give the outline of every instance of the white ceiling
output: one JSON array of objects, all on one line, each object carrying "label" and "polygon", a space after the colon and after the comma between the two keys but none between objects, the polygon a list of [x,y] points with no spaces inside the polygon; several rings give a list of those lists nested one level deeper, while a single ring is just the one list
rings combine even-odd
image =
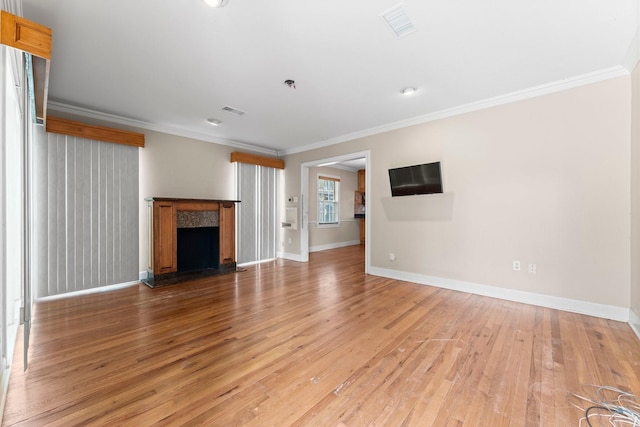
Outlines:
[{"label": "white ceiling", "polygon": [[[284,0],[230,0],[226,8],[209,8],[200,0],[23,0],[23,16],[53,28],[53,49],[49,88],[49,113],[64,112],[112,120],[216,142],[255,146],[265,152],[294,152],[422,119],[463,106],[525,90],[591,78],[602,78],[621,73],[638,25],[638,0],[405,0],[403,6],[418,31],[398,40],[378,15],[399,3],[395,0],[328,0],[318,1]],[[415,86],[419,91],[409,98],[400,95],[401,88]],[[227,105],[247,112],[241,117],[220,110]],[[210,126],[205,119],[214,117],[223,123],[219,127]],[[282,83],[287,79],[295,79],[295,90]]]}]

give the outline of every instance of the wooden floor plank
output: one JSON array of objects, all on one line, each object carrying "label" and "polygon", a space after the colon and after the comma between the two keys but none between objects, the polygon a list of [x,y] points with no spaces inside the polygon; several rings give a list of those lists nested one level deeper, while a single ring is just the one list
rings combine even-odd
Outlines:
[{"label": "wooden floor plank", "polygon": [[[363,425],[432,426],[500,426],[577,425],[584,413],[570,404],[579,402],[570,392],[595,397],[593,383],[640,393],[640,342],[627,324],[363,274],[364,250],[360,245],[310,254],[310,263],[279,260],[249,267],[245,271],[157,289],[136,285],[108,292],[39,302],[34,307],[29,371],[23,373],[14,363],[3,422],[5,426],[142,425],[358,426]],[[19,344],[14,360],[21,360]]]}]

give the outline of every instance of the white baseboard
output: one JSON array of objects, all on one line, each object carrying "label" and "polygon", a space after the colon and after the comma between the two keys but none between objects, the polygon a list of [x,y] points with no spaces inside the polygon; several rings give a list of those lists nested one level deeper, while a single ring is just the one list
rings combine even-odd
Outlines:
[{"label": "white baseboard", "polygon": [[395,279],[459,291],[506,300],[523,303],[599,317],[624,322],[629,322],[630,310],[627,308],[570,299],[521,291],[462,281],[425,275],[375,267],[371,267],[369,274]]},{"label": "white baseboard", "polygon": [[341,242],[329,244],[322,245],[312,246],[309,247],[309,252],[315,252],[333,249],[345,247],[350,246],[357,245],[361,244],[359,240],[353,240],[351,241]]},{"label": "white baseboard", "polygon": [[257,261],[253,261],[244,263],[239,263],[238,262],[237,267],[246,267],[261,264],[273,261],[277,258],[269,258],[271,259],[266,259]]},{"label": "white baseboard", "polygon": [[139,280],[144,280],[148,278],[148,272],[146,271],[140,271],[139,274]]},{"label": "white baseboard", "polygon": [[3,417],[6,401],[10,378],[11,368],[15,351],[15,346],[17,339],[18,328],[16,324],[10,324],[7,329],[7,351],[6,360],[0,356],[0,423]]},{"label": "white baseboard", "polygon": [[305,262],[300,254],[289,253],[283,252],[278,252],[277,255],[278,258],[281,258],[294,261],[301,262]]},{"label": "white baseboard", "polygon": [[44,301],[65,298],[96,293],[105,292],[136,285],[141,283],[138,281],[132,281],[123,283],[104,286],[76,291],[55,295],[48,296],[46,297],[36,298],[36,301]]},{"label": "white baseboard", "polygon": [[0,419],[3,418],[8,389],[11,369],[10,367],[5,368],[4,364],[4,360],[2,360],[2,366],[0,370]]},{"label": "white baseboard", "polygon": [[635,333],[639,340],[640,338],[640,314],[636,313],[631,309],[629,315],[629,324]]}]

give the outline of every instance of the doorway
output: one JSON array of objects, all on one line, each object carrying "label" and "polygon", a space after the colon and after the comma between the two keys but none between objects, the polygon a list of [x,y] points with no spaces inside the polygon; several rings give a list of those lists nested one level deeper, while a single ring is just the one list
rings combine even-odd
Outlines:
[{"label": "doorway", "polygon": [[[300,235],[300,257],[302,262],[308,262],[309,258],[309,222],[310,214],[309,209],[311,197],[315,197],[315,194],[310,194],[310,169],[321,166],[352,165],[356,160],[363,159],[365,174],[365,192],[370,194],[370,150],[358,152],[306,162],[301,164],[301,219],[302,224]],[[369,273],[370,265],[370,235],[371,215],[370,208],[367,212],[367,217],[364,230],[365,236],[365,273]]]}]

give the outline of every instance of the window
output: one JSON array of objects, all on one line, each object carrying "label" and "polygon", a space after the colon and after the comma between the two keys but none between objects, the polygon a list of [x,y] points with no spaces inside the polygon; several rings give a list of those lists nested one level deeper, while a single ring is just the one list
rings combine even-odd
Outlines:
[{"label": "window", "polygon": [[339,178],[324,176],[318,176],[317,184],[318,206],[318,224],[339,224],[339,188],[340,180]]}]

